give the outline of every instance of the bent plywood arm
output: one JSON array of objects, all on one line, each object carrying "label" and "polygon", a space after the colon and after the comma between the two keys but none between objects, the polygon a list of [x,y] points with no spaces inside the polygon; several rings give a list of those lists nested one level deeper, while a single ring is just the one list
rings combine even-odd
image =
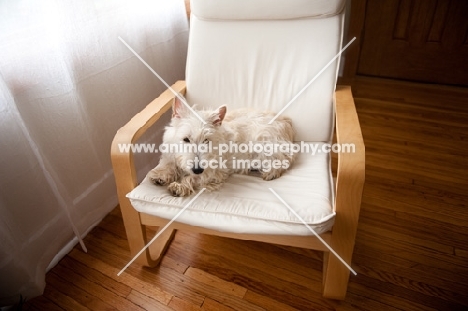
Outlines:
[{"label": "bent plywood arm", "polygon": [[[120,151],[119,144],[131,144],[136,142],[151,126],[155,124],[164,113],[171,108],[175,95],[168,89],[144,108],[141,112],[136,115],[124,126],[117,131],[111,146],[111,158],[116,182],[118,198],[125,225],[127,235],[132,256],[136,255],[145,245],[146,237],[145,228],[141,225],[139,213],[132,207],[126,195],[136,187],[137,183],[136,171],[132,152],[124,153]],[[152,260],[149,252],[145,252],[137,259],[141,265],[153,266],[158,263]],[[185,81],[178,81],[172,86],[172,90],[185,95],[186,87]]]},{"label": "bent plywood arm", "polygon": [[[343,148],[347,144],[354,147],[353,152],[347,153],[342,152],[338,154],[338,162],[335,205],[336,217],[332,232],[331,247],[346,261],[350,264],[354,246],[358,223],[359,214],[361,203],[361,199],[365,176],[365,148],[361,130],[350,86],[338,86],[335,93],[336,128],[337,143]],[[329,255],[324,261],[324,296],[337,299],[344,299],[346,291],[350,271],[333,256]]]}]

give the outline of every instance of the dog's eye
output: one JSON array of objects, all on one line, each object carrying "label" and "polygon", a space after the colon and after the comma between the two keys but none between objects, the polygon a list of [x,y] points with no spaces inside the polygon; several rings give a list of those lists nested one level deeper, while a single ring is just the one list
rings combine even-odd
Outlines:
[{"label": "dog's eye", "polygon": [[190,141],[191,140],[187,137],[186,136],[183,140],[184,142],[189,143]]},{"label": "dog's eye", "polygon": [[209,142],[208,138],[207,140],[206,138],[203,142],[204,144],[208,144]]}]

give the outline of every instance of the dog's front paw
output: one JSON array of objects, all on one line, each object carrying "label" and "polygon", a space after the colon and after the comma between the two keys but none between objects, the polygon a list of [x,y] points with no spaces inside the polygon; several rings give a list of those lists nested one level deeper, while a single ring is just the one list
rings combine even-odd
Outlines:
[{"label": "dog's front paw", "polygon": [[152,169],[147,175],[147,176],[153,184],[163,186],[167,185],[175,181],[175,174],[168,170],[158,169]]},{"label": "dog's front paw", "polygon": [[271,170],[267,172],[265,171],[262,172],[261,175],[263,179],[263,180],[268,181],[278,178],[282,175],[282,171],[278,170]]},{"label": "dog's front paw", "polygon": [[182,197],[191,195],[193,193],[193,189],[183,184],[177,182],[173,182],[169,184],[168,189],[168,190],[173,196],[178,197]]},{"label": "dog's front paw", "polygon": [[152,178],[154,177],[150,178],[151,182],[156,185],[162,186],[167,185],[168,182],[163,179],[158,177],[156,177]]}]

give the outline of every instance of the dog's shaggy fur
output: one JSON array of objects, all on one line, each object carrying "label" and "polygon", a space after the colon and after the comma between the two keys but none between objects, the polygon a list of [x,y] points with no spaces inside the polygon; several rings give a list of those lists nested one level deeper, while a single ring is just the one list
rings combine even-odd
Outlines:
[{"label": "dog's shaggy fur", "polygon": [[[223,144],[234,144],[261,143],[292,144],[294,133],[291,119],[279,116],[272,124],[267,124],[276,114],[269,112],[262,112],[245,109],[235,110],[228,113],[225,105],[213,111],[197,111],[198,115],[207,123],[205,124],[176,97],[173,106],[172,119],[170,125],[166,127],[163,139],[164,144],[173,146],[187,144],[193,144],[200,147],[204,144],[211,147],[211,152],[200,152],[201,148],[197,148],[193,153],[181,150],[163,153],[157,166],[148,173],[148,177],[155,185],[167,186],[170,193],[174,196],[187,196],[199,189],[218,190],[232,173],[247,174],[251,171],[252,167],[236,167],[239,160],[243,161],[261,163],[265,160],[283,164],[279,167],[253,168],[259,171],[264,180],[270,180],[280,177],[285,170],[293,163],[295,153],[285,152],[275,152],[267,156],[264,152],[254,153],[236,151],[219,154],[219,147]],[[217,168],[206,165],[201,167],[199,163],[208,163],[217,164]]]}]

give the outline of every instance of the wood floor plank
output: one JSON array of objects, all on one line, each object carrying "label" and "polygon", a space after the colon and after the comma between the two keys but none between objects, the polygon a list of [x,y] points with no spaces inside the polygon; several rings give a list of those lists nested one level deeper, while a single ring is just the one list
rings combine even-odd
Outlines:
[{"label": "wood floor plank", "polygon": [[[203,301],[204,297],[177,281],[167,280],[156,273],[160,268],[150,269],[142,269],[137,265],[130,265],[124,273],[129,275],[137,279],[144,283],[151,284],[162,291],[173,295],[177,294],[184,297],[184,299],[196,305],[201,305]],[[112,243],[116,237],[104,231],[100,231],[98,236],[101,238],[97,239],[93,238],[87,243],[88,247],[88,253],[94,257],[103,258],[117,269],[116,271],[120,271],[131,259],[128,251]]]},{"label": "wood floor plank", "polygon": [[70,256],[66,256],[68,257],[62,259],[61,266],[62,266],[82,276],[90,281],[101,285],[108,290],[119,296],[125,297],[129,295],[132,289],[129,285],[119,282],[109,276],[107,276],[102,273],[101,272],[86,266],[79,262],[75,260]]},{"label": "wood floor plank", "polygon": [[432,109],[449,111],[455,114],[468,113],[468,106],[463,104],[468,96],[468,88],[429,84],[414,83],[389,79],[380,79],[358,76],[353,83],[352,88],[354,98],[368,98],[376,100],[384,100],[395,105],[404,105],[405,107],[416,108],[421,107],[425,109]]},{"label": "wood floor plank", "polygon": [[127,295],[127,299],[142,308],[146,310],[170,311],[173,310],[168,306],[167,305],[162,303],[156,299],[149,295],[146,295],[136,290],[132,290],[128,296]]},{"label": "wood floor plank", "polygon": [[205,283],[199,281],[187,276],[174,273],[173,270],[169,269],[160,268],[159,273],[164,279],[176,282],[178,280],[183,283],[186,287],[191,289],[195,292],[205,297],[209,297],[214,299],[220,302],[224,305],[231,307],[238,310],[253,311],[261,311],[262,309],[236,296],[230,295],[233,293],[228,293],[228,294],[224,291],[216,287],[212,287],[213,283],[209,285]]},{"label": "wood floor plank", "polygon": [[227,282],[215,276],[205,272],[202,270],[190,267],[183,274],[200,282],[216,288],[221,291],[229,295],[241,298],[243,298],[247,290],[244,288],[231,282]]},{"label": "wood floor plank", "polygon": [[291,307],[291,306],[265,295],[262,295],[250,290],[248,290],[245,295],[244,299],[262,307],[266,309],[266,310],[275,311],[297,311],[298,309]]},{"label": "wood floor plank", "polygon": [[181,263],[174,260],[170,257],[168,256],[164,256],[161,262],[161,266],[164,267],[166,267],[174,270],[182,274],[184,274],[190,267],[187,265]]},{"label": "wood floor plank", "polygon": [[[444,230],[454,231],[466,235],[467,231],[466,224],[466,220],[458,217],[453,213],[448,213],[443,209],[429,205],[422,207],[406,202],[401,202],[393,200],[388,200],[381,196],[373,196],[367,195],[362,210],[368,209],[375,210],[383,208],[392,210],[397,216],[397,213],[404,213],[410,217],[415,217],[426,220],[438,222],[440,226],[444,226]],[[451,224],[451,226],[446,226],[447,222]]]},{"label": "wood floor plank", "polygon": [[[371,174],[367,175],[367,180],[373,183],[373,187],[365,187],[364,190],[366,197],[371,196],[377,198],[384,198],[391,201],[395,201],[404,203],[411,202],[411,204],[423,208],[434,209],[438,210],[442,213],[446,213],[462,219],[466,216],[466,210],[459,204],[465,200],[464,196],[458,196],[442,190],[438,190],[417,185],[403,184],[391,180],[383,182],[381,177],[378,176],[374,177]],[[398,196],[394,196],[396,191],[398,191]]]},{"label": "wood floor plank", "polygon": [[364,232],[363,230],[359,230],[358,234],[361,241],[355,248],[362,250],[362,254],[366,254],[366,250],[371,249],[383,256],[393,255],[393,256],[407,260],[414,261],[415,265],[421,265],[425,264],[432,267],[440,267],[440,269],[448,269],[454,273],[458,273],[459,277],[464,277],[468,275],[466,261],[466,259],[461,259],[456,256],[434,252],[431,250],[403,241],[396,240],[391,236],[380,235],[373,232]]},{"label": "wood floor plank", "polygon": [[[391,230],[395,236],[402,234],[397,238],[406,239],[411,239],[416,243],[438,251],[453,254],[455,247],[465,248],[467,244],[462,242],[466,235],[463,228],[458,228],[455,226],[450,230],[445,230],[442,223],[425,218],[412,217],[409,213],[397,212],[383,208],[379,210],[370,210],[370,206],[362,216],[368,220],[368,223],[383,229]],[[393,212],[392,216],[384,214]],[[381,219],[385,216],[385,222]],[[461,232],[457,232],[457,228]]]},{"label": "wood floor plank", "polygon": [[[57,269],[48,274],[47,279],[48,282],[54,284],[54,287],[65,295],[69,296],[80,304],[92,310],[106,310],[115,309],[112,305],[107,303],[102,300],[94,293],[90,293],[77,286],[72,282],[65,276],[66,280],[57,274]],[[49,308],[45,308],[42,310],[49,310]]]},{"label": "wood floor plank", "polygon": [[360,296],[366,303],[365,310],[393,310],[416,311],[436,311],[435,308],[425,306],[419,303],[414,304],[410,301],[401,297],[397,300],[394,299],[394,292],[391,291],[392,287],[384,283],[379,284],[379,288],[385,288],[387,291],[379,291],[371,289],[356,282],[350,286],[350,290],[356,295]]},{"label": "wood floor plank", "polygon": [[207,297],[204,302],[202,306],[202,310],[207,311],[233,311],[236,309],[233,309],[222,304],[212,299]]},{"label": "wood floor plank", "polygon": [[171,301],[170,300],[169,307],[172,309],[170,310],[183,311],[198,311],[202,310],[201,307],[190,303],[190,302],[185,301],[182,299],[176,296],[174,296]]},{"label": "wood floor plank", "polygon": [[88,307],[84,306],[72,298],[67,295],[64,294],[52,286],[47,286],[44,291],[44,296],[47,296],[49,300],[50,300],[59,306],[66,310],[83,311],[89,311],[90,309]]},{"label": "wood floor plank", "polygon": [[55,272],[63,277],[66,277],[67,280],[75,285],[75,286],[88,293],[99,297],[102,301],[116,309],[122,311],[130,310],[141,311],[145,311],[143,309],[123,297],[116,294],[110,290],[105,288],[104,284],[100,283],[95,283],[89,279],[85,275],[81,275],[75,272],[64,265],[58,265]]},{"label": "wood floor plank", "polygon": [[[434,297],[449,301],[454,301],[460,303],[467,299],[459,294],[460,288],[464,288],[460,284],[454,285],[439,279],[437,277],[429,275],[428,273],[425,274],[411,268],[404,268],[382,263],[382,261],[374,257],[364,257],[359,254],[357,260],[364,260],[367,262],[372,262],[372,266],[370,267],[361,264],[357,269],[361,275],[368,276],[375,279],[420,293],[427,296]],[[394,272],[397,268],[399,272],[397,276]],[[438,286],[434,286],[429,284],[438,284]]]},{"label": "wood floor plank", "polygon": [[[445,285],[455,291],[463,291],[468,285],[468,280],[461,277],[467,273],[467,267],[459,267],[452,265],[448,265],[442,268],[438,265],[434,265],[435,260],[431,261],[424,257],[417,254],[416,252],[412,253],[400,251],[403,247],[399,248],[400,252],[395,252],[393,248],[389,245],[381,246],[383,241],[378,239],[364,243],[357,248],[358,252],[354,255],[354,261],[365,267],[366,262],[372,261],[376,266],[375,261],[380,261],[390,271],[397,269],[410,269],[422,275],[432,277],[430,284],[445,282]],[[392,245],[400,244],[397,242]]]},{"label": "wood floor plank", "polygon": [[26,302],[23,307],[17,306],[18,310],[23,310],[39,311],[43,310],[60,311],[67,310],[66,306],[70,305],[68,301],[63,304],[50,296],[51,291],[49,291],[44,293],[44,295],[35,298],[31,301],[26,300]]},{"label": "wood floor plank", "polygon": [[168,293],[151,283],[142,280],[129,274],[123,274],[118,277],[119,269],[111,267],[106,263],[91,256],[88,256],[78,249],[74,249],[70,254],[70,257],[79,261],[91,268],[99,272],[116,281],[129,287],[131,291],[126,295],[136,291],[153,299],[156,300],[165,305],[171,300],[172,294]]}]

